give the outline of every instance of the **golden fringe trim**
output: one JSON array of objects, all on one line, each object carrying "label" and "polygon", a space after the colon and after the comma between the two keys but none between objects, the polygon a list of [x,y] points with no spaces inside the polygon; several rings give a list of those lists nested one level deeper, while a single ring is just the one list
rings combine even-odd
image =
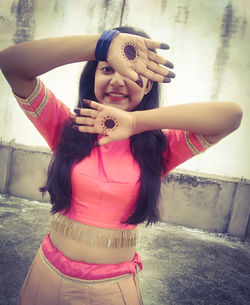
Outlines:
[{"label": "golden fringe trim", "polygon": [[52,218],[51,228],[56,231],[61,233],[65,236],[79,242],[83,242],[87,245],[93,247],[95,246],[109,248],[121,248],[126,247],[128,248],[136,246],[137,234],[137,229],[128,230],[112,229],[101,228],[85,224],[71,219],[59,213],[55,213]]}]

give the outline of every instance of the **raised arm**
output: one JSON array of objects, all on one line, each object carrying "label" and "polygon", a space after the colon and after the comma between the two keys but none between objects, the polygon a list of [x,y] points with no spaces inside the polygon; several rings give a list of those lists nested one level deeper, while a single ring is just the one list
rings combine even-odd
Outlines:
[{"label": "raised arm", "polygon": [[[157,48],[168,49],[167,45],[137,36],[118,32],[118,34],[112,39],[108,48],[103,47],[106,43],[97,43],[99,38],[104,36],[97,35],[85,35],[50,38],[27,42],[12,46],[0,52],[0,67],[4,75],[15,93],[25,99],[33,90],[36,84],[36,77],[57,67],[72,63],[84,61],[94,60],[96,47],[99,45],[100,55],[103,55],[103,49],[107,51],[107,55],[106,60],[111,63],[115,69],[140,85],[140,79],[139,74],[148,78],[154,81],[162,82],[166,82],[170,81],[170,77],[174,77],[174,74],[169,72],[168,68],[174,67],[171,63],[162,57],[150,51],[150,48]],[[126,52],[127,45],[131,46],[135,53],[135,60],[131,60],[131,55]]]},{"label": "raised arm", "polygon": [[16,94],[24,98],[28,97],[33,90],[36,84],[36,77],[53,69],[60,66],[72,63],[94,59],[94,52],[97,41],[100,35],[83,35],[81,36],[74,36],[51,38],[26,42],[7,48],[0,52],[0,66],[5,77]]},{"label": "raised arm", "polygon": [[194,103],[172,106],[146,111],[138,111],[134,113],[135,117],[135,132],[138,133],[148,130],[155,129],[175,129],[188,130],[191,132],[198,134],[203,135],[206,140],[211,143],[215,143],[238,128],[240,124],[242,116],[242,110],[239,105],[233,102],[203,102],[201,103]]},{"label": "raised arm", "polygon": [[[240,124],[242,116],[242,110],[238,104],[231,102],[210,102],[194,103],[172,106],[149,110],[130,112],[125,111],[112,107],[104,105],[91,101],[85,101],[94,109],[81,109],[78,111],[80,116],[76,118],[76,124],[75,128],[82,132],[97,133],[106,136],[99,141],[100,145],[127,138],[131,136],[148,130],[163,129],[171,129],[186,130],[198,135],[202,135],[210,144],[215,143],[238,128]],[[105,121],[108,125],[109,120],[111,127],[106,127]]]}]

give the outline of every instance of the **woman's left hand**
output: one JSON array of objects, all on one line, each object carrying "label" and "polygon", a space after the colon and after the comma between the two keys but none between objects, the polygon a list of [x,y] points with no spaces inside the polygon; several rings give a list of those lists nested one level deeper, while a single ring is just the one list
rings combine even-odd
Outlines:
[{"label": "woman's left hand", "polygon": [[87,100],[83,100],[93,109],[83,108],[79,108],[75,111],[78,115],[74,120],[76,124],[72,127],[80,132],[92,133],[96,133],[105,136],[98,140],[98,145],[103,145],[112,142],[121,140],[126,139],[135,134],[135,117],[133,112],[128,112],[114,107],[108,106],[93,101]]}]

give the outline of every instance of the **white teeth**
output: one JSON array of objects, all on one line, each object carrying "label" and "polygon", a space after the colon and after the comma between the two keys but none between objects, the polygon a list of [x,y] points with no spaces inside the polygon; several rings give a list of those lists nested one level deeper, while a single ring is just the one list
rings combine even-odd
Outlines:
[{"label": "white teeth", "polygon": [[114,93],[110,93],[107,95],[115,97],[125,97],[125,95],[121,94],[116,93],[118,94]]}]

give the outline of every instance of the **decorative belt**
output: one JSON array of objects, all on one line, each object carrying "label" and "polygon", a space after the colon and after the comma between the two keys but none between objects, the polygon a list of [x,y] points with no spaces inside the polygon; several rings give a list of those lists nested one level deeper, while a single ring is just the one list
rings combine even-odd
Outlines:
[{"label": "decorative belt", "polygon": [[136,246],[137,234],[137,229],[127,230],[102,228],[89,225],[73,220],[59,213],[55,213],[52,218],[51,228],[67,237],[79,242],[83,242],[89,246],[96,246],[108,248],[121,248],[125,247],[130,248]]}]

